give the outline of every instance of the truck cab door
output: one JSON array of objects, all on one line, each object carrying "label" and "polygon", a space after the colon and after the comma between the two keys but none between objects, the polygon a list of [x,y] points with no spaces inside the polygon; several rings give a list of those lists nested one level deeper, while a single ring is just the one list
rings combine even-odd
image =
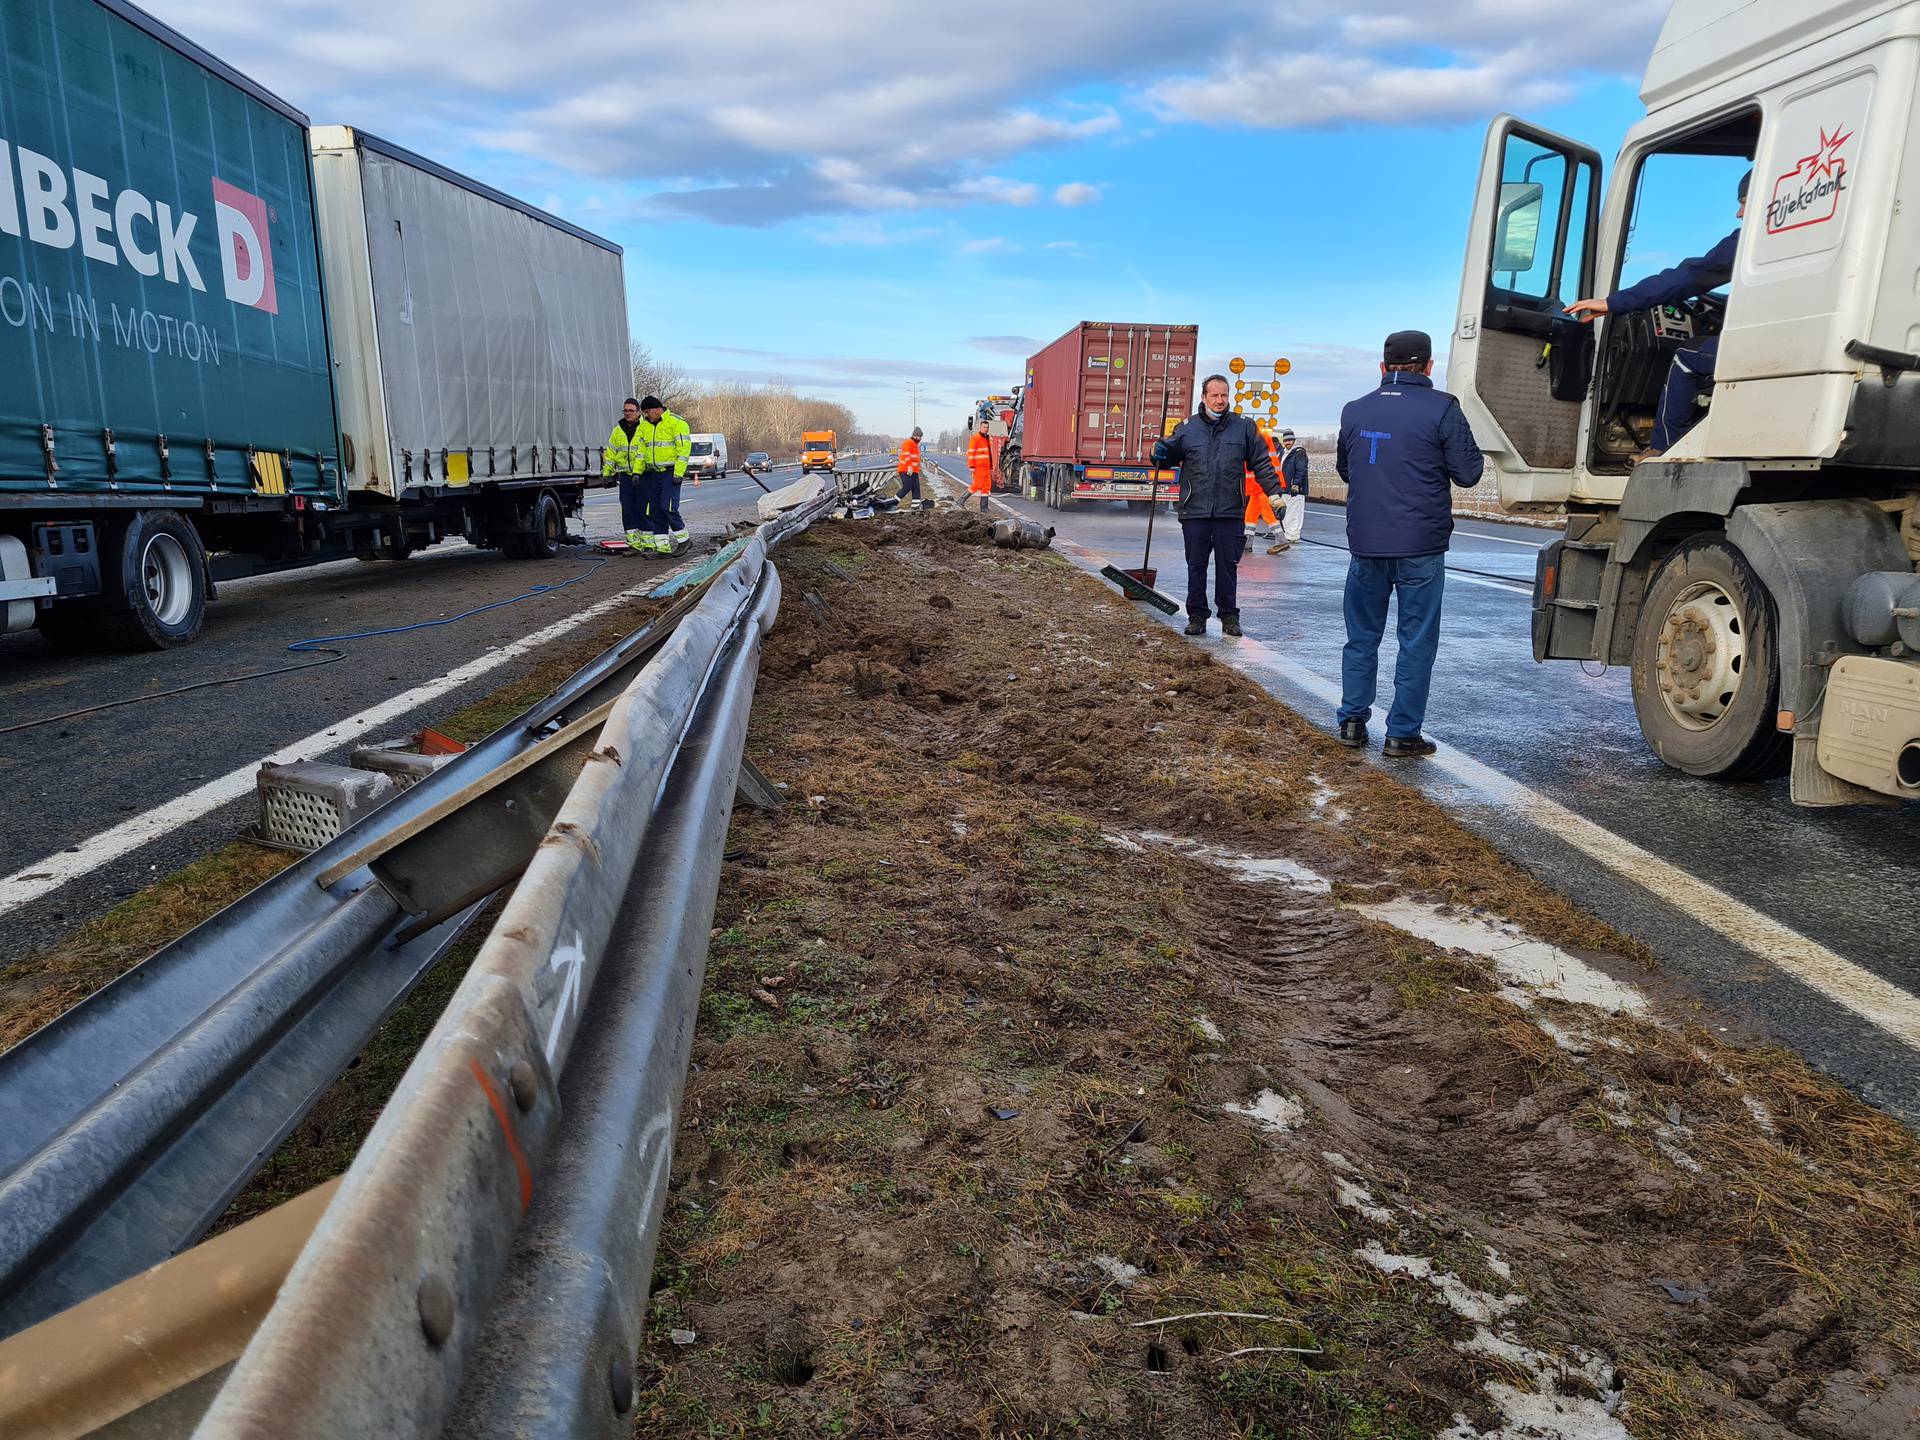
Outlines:
[{"label": "truck cab door", "polygon": [[1502,113],[1492,122],[1486,139],[1466,250],[1458,318],[1448,368],[1447,387],[1457,394],[1481,444],[1498,471],[1502,498],[1509,504],[1560,504],[1571,492],[1582,408],[1591,369],[1592,329],[1555,320],[1569,303],[1591,294],[1600,199],[1601,159],[1592,148]]}]

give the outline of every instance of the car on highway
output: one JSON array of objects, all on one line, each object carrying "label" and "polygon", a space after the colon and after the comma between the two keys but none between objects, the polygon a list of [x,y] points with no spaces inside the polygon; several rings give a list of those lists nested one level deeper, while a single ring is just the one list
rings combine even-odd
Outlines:
[{"label": "car on highway", "polygon": [[765,452],[752,452],[747,455],[744,468],[750,475],[758,472],[769,471],[773,468],[769,455]]}]

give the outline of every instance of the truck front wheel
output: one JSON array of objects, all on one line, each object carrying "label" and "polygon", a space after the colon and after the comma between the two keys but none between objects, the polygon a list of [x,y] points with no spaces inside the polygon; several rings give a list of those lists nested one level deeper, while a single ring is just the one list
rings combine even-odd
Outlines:
[{"label": "truck front wheel", "polygon": [[1730,780],[1760,780],[1783,772],[1791,740],[1776,729],[1780,666],[1774,600],[1737,548],[1718,535],[1690,540],[1666,558],[1653,575],[1636,634],[1631,680],[1636,714],[1648,745],[1666,764],[1692,775]]}]

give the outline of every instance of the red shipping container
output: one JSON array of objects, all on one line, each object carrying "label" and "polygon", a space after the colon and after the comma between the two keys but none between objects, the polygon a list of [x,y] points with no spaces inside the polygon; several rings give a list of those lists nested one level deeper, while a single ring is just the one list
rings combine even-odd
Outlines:
[{"label": "red shipping container", "polygon": [[1192,412],[1197,358],[1197,326],[1083,322],[1029,359],[1023,396],[1023,459],[1030,464],[1148,465],[1152,442]]}]

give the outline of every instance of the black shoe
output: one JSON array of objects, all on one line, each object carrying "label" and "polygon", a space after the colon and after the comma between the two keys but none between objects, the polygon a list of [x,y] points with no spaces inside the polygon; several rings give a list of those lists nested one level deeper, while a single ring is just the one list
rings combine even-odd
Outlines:
[{"label": "black shoe", "polygon": [[1203,616],[1195,618],[1190,618],[1184,630],[1184,634],[1191,636],[1204,636],[1206,632],[1206,620]]},{"label": "black shoe", "polygon": [[1409,737],[1388,737],[1383,744],[1382,755],[1397,758],[1407,758],[1427,756],[1436,753],[1437,747],[1435,743],[1420,735]]},{"label": "black shoe", "polygon": [[1338,736],[1340,743],[1350,748],[1363,748],[1367,743],[1368,736],[1365,722],[1360,720],[1347,720],[1340,722]]},{"label": "black shoe", "polygon": [[1222,634],[1237,637],[1243,635],[1238,614],[1222,616]]}]

